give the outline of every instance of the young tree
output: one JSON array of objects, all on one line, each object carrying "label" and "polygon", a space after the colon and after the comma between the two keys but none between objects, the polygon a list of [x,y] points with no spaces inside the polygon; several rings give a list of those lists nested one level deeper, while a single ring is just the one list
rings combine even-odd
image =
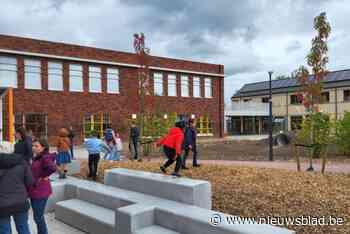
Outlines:
[{"label": "young tree", "polygon": [[[322,96],[323,82],[324,78],[327,74],[327,70],[326,66],[328,62],[328,58],[327,54],[328,50],[327,41],[331,31],[331,26],[327,20],[326,13],[324,12],[314,18],[314,28],[317,32],[317,34],[312,40],[312,46],[307,58],[307,64],[311,69],[311,73],[306,66],[300,66],[296,73],[296,77],[301,87],[300,93],[298,94],[305,108],[308,115],[305,124],[310,127],[303,128],[304,132],[309,129],[308,135],[311,148],[310,158],[311,162],[316,148],[321,146],[323,147],[326,143],[322,137],[322,141],[318,142],[321,137],[314,134],[327,132],[327,130],[319,132],[315,132],[316,122],[320,120],[322,113],[320,115],[320,105],[322,101]],[[324,152],[323,163],[325,166],[326,156]],[[324,173],[324,167],[322,171]]]},{"label": "young tree", "polygon": [[145,106],[146,102],[145,100],[147,95],[150,95],[149,84],[149,79],[150,71],[149,73],[150,54],[149,56],[150,51],[149,48],[146,48],[145,43],[145,37],[143,33],[137,34],[135,32],[134,37],[134,41],[133,45],[134,45],[135,52],[137,56],[139,64],[138,73],[139,88],[138,90],[140,100],[139,103],[139,112],[138,116],[140,132],[140,139],[142,144],[144,133],[145,111],[146,113]]}]

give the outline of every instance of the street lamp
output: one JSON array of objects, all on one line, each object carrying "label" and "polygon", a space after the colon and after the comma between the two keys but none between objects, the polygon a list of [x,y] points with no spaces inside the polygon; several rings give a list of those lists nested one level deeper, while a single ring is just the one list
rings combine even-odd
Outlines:
[{"label": "street lamp", "polygon": [[273,129],[272,112],[272,77],[273,71],[270,71],[268,72],[269,76],[269,160],[272,161],[273,161]]}]

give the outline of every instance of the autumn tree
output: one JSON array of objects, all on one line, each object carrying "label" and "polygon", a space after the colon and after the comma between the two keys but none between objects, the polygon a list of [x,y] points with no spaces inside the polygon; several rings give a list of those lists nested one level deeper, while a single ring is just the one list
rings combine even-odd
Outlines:
[{"label": "autumn tree", "polygon": [[[304,131],[301,135],[307,135],[309,147],[311,148],[310,159],[312,163],[312,158],[316,151],[316,149],[320,149],[320,152],[326,150],[325,147],[329,138],[325,134],[329,133],[329,124],[327,127],[327,122],[322,121],[323,125],[319,126],[319,121],[323,119],[327,119],[328,117],[320,111],[320,105],[322,102],[322,97],[323,83],[324,79],[327,74],[327,68],[326,66],[329,60],[327,55],[328,49],[327,43],[331,30],[331,26],[327,20],[326,13],[324,12],[314,18],[314,28],[317,32],[316,36],[312,39],[312,46],[307,56],[307,66],[300,66],[296,73],[296,77],[301,87],[298,97],[302,101],[307,113],[306,121],[304,121],[302,131]],[[323,153],[322,172],[325,170],[326,158],[326,153]]]}]

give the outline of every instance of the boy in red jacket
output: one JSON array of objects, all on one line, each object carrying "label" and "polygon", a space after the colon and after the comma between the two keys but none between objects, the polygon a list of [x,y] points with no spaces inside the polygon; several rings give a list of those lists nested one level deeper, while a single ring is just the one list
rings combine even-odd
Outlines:
[{"label": "boy in red jacket", "polygon": [[184,137],[183,130],[185,126],[184,122],[180,121],[175,123],[175,127],[171,128],[169,131],[168,135],[162,138],[157,142],[157,146],[161,146],[162,144],[164,153],[168,159],[163,166],[160,167],[160,170],[164,173],[166,173],[166,168],[173,164],[176,160],[175,171],[171,174],[174,176],[180,177],[180,176],[179,172],[182,164],[181,154],[183,141]]}]

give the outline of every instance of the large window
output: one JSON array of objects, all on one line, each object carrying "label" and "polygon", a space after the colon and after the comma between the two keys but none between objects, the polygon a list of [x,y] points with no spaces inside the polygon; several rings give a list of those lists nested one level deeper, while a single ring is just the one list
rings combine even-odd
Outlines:
[{"label": "large window", "polygon": [[51,90],[62,91],[63,89],[63,67],[62,63],[53,62],[49,62],[48,65],[48,89]]},{"label": "large window", "polygon": [[198,77],[193,77],[193,96],[196,97],[201,97],[201,89],[200,78]]},{"label": "large window", "polygon": [[296,95],[291,95],[290,98],[290,104],[301,104],[302,102],[300,98]]},{"label": "large window", "polygon": [[119,70],[117,69],[112,68],[108,68],[107,71],[107,92],[110,93],[119,93]]},{"label": "large window", "polygon": [[303,121],[303,117],[301,116],[291,116],[291,128],[292,132],[294,130],[300,129]]},{"label": "large window", "polygon": [[189,97],[189,87],[188,76],[186,75],[181,75],[181,96],[184,97]]},{"label": "large window", "polygon": [[168,74],[168,96],[177,96],[177,84],[176,75],[174,74]]},{"label": "large window", "polygon": [[212,96],[212,80],[210,78],[206,78],[205,81],[205,97],[207,98],[211,98]]},{"label": "large window", "polygon": [[98,93],[102,92],[101,83],[101,67],[89,66],[89,91],[94,93]]},{"label": "large window", "polygon": [[322,92],[321,95],[321,102],[324,103],[329,103],[330,99],[330,93],[328,92]]},{"label": "large window", "polygon": [[41,61],[39,60],[26,59],[24,60],[25,70],[25,88],[28,89],[40,89],[42,88],[41,75]]},{"label": "large window", "polygon": [[213,132],[212,123],[208,116],[204,117],[200,117],[198,121],[197,119],[197,126],[198,134],[203,136],[208,135],[213,135]]},{"label": "large window", "polygon": [[344,101],[346,101],[346,102],[350,101],[350,90],[344,90],[343,93],[344,97]]},{"label": "large window", "polygon": [[10,87],[17,88],[17,62],[16,58],[12,57],[7,57],[1,56],[0,59],[0,87]]},{"label": "large window", "polygon": [[86,114],[84,117],[84,133],[85,137],[86,137],[90,136],[92,131],[96,131],[99,135],[101,138],[107,128],[111,128],[111,119],[109,114],[107,113],[98,113],[96,114]]},{"label": "large window", "polygon": [[161,96],[163,96],[163,78],[162,73],[154,73],[154,95]]},{"label": "large window", "polygon": [[47,137],[47,114],[43,113],[29,113],[31,114],[16,113],[15,116],[15,128],[24,127],[28,132],[32,132],[34,138],[35,137],[36,138]]},{"label": "large window", "polygon": [[69,66],[69,90],[75,92],[83,92],[83,65],[71,64]]}]

